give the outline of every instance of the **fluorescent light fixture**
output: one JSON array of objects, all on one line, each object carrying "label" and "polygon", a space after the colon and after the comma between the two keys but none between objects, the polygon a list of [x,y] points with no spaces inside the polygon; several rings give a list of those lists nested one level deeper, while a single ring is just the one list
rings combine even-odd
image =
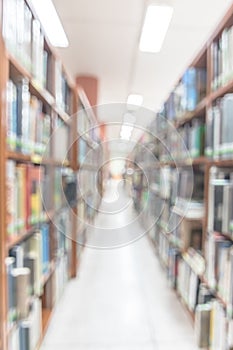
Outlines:
[{"label": "fluorescent light fixture", "polygon": [[147,52],[155,53],[160,51],[168,29],[172,16],[173,12],[173,8],[169,6],[165,5],[149,5],[146,14],[142,30],[139,47],[140,51]]},{"label": "fluorescent light fixture", "polygon": [[134,126],[123,124],[121,128],[121,130],[120,135],[121,139],[128,140],[130,139]]},{"label": "fluorescent light fixture", "polygon": [[143,102],[143,96],[139,94],[130,94],[127,99],[127,103],[128,105],[141,106]]},{"label": "fluorescent light fixture", "polygon": [[52,1],[53,0],[31,0],[32,5],[34,9],[37,14],[40,21],[47,36],[52,45],[56,47],[68,47],[69,43],[59,17]]}]

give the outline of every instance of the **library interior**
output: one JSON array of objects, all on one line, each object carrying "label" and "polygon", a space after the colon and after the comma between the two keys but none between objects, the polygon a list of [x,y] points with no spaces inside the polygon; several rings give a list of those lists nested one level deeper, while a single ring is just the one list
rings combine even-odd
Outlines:
[{"label": "library interior", "polygon": [[18,0],[0,0],[0,299],[0,350],[233,350],[233,0]]}]

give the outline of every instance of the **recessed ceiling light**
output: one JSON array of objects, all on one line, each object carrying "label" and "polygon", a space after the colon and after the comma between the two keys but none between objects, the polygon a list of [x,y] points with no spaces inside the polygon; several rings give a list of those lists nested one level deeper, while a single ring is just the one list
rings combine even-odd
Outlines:
[{"label": "recessed ceiling light", "polygon": [[127,103],[128,105],[141,106],[143,102],[143,96],[139,94],[130,94],[127,99]]},{"label": "recessed ceiling light", "polygon": [[46,34],[49,40],[53,46],[58,47],[68,47],[69,43],[61,22],[53,3],[52,0],[31,0],[32,5],[34,9],[37,14],[39,19]]},{"label": "recessed ceiling light", "polygon": [[139,47],[140,51],[144,52],[148,52],[155,53],[160,51],[168,29],[173,13],[173,8],[169,6],[165,5],[149,5],[146,13],[141,35]]},{"label": "recessed ceiling light", "polygon": [[121,128],[121,130],[120,135],[121,139],[128,140],[130,139],[132,132],[134,128],[133,126],[125,124],[123,124]]}]

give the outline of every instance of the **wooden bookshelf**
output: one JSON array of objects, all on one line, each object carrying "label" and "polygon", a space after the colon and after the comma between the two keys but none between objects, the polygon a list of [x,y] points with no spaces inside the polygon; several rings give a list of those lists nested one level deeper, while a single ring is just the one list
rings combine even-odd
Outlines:
[{"label": "wooden bookshelf", "polygon": [[[139,141],[146,147],[150,142],[154,143],[153,151],[159,162],[149,166],[144,156],[139,157],[140,147],[136,148],[130,155],[132,164],[136,159],[135,173],[143,173],[143,165],[152,177],[152,182],[159,186],[159,180],[155,175],[165,167],[174,172],[178,167],[178,173],[192,169],[195,177],[196,172],[201,174],[203,182],[203,199],[205,216],[200,222],[202,229],[202,248],[201,255],[205,260],[205,264],[214,264],[209,257],[208,234],[212,235],[211,244],[215,245],[215,233],[224,240],[233,241],[230,227],[229,233],[217,232],[213,229],[209,232],[208,220],[210,221],[208,214],[213,205],[209,200],[210,184],[213,169],[221,173],[219,179],[223,179],[225,172],[227,180],[233,172],[233,156],[230,149],[220,148],[221,144],[233,142],[233,135],[231,140],[224,141],[224,135],[219,132],[220,138],[219,145],[215,138],[210,144],[213,156],[211,158],[206,150],[209,145],[209,139],[204,143],[198,143],[199,153],[197,157],[189,156],[179,144],[176,138],[172,139],[172,132],[178,131],[186,141],[192,137],[191,130],[198,123],[204,127],[205,137],[210,129],[216,127],[215,134],[221,127],[213,124],[209,127],[209,113],[214,114],[213,108],[217,107],[219,112],[219,121],[223,124],[225,118],[220,100],[227,94],[233,94],[233,65],[227,65],[228,60],[232,62],[231,56],[227,57],[227,50],[230,46],[225,46],[224,56],[226,61],[224,67],[220,65],[220,61],[214,62],[215,56],[214,48],[221,51],[217,51],[218,58],[223,57],[224,43],[220,40],[228,40],[229,36],[233,31],[233,3],[214,32],[187,68],[195,69],[197,73],[199,68],[206,70],[205,94],[200,100],[196,100],[193,109],[182,113],[179,104],[179,94],[176,99],[172,100],[180,83],[185,84],[185,71],[177,81],[164,103],[164,108],[158,115],[157,120],[161,120],[161,125],[156,124],[156,118],[150,127],[150,133],[154,134],[154,138],[146,136]],[[156,251],[161,261],[163,257],[163,248],[171,253],[173,246],[182,255],[182,246],[175,235],[164,233],[164,227],[160,216],[153,232],[153,244],[157,247]],[[218,292],[219,285],[213,290],[204,276],[196,274],[202,282],[225,310],[229,307]],[[143,203],[143,195],[142,176],[137,176],[135,182],[136,199]],[[156,200],[159,207],[160,193],[155,187],[150,190],[153,192],[151,201]],[[225,119],[225,125],[232,129],[231,121],[233,116],[228,113],[229,119]],[[189,309],[179,293],[177,295],[189,313]],[[166,144],[168,150],[160,145],[167,140],[172,142]],[[224,288],[222,282],[218,280],[215,273],[216,284],[221,283],[220,288]],[[172,249],[168,248],[165,239],[172,245]],[[200,136],[197,132],[195,141],[200,141]],[[179,256],[178,261],[185,261],[184,256]],[[199,96],[197,89],[201,87],[197,83],[195,93]],[[167,265],[166,274],[172,273]],[[167,120],[167,126],[163,121],[161,117]],[[229,259],[230,249],[227,245],[228,255]],[[220,146],[216,153],[214,147]],[[154,209],[156,203],[150,202]],[[227,324],[229,315],[225,315]],[[138,211],[142,206],[142,204],[137,206]],[[193,320],[195,314],[190,312]],[[173,158],[173,152],[177,156]],[[222,220],[224,214],[222,210]],[[214,218],[216,213],[212,213]],[[162,137],[162,141],[158,138]]]},{"label": "wooden bookshelf", "polygon": [[[0,97],[0,194],[3,205],[0,210],[0,282],[1,286],[0,293],[0,350],[8,350],[8,343],[10,335],[8,331],[8,290],[7,273],[5,265],[5,260],[12,248],[29,242],[34,233],[44,225],[48,228],[49,246],[49,264],[47,272],[42,274],[41,283],[43,290],[41,297],[42,301],[42,333],[39,341],[38,348],[42,341],[51,317],[55,304],[49,299],[52,295],[56,295],[56,285],[53,281],[59,264],[64,263],[66,256],[68,262],[65,266],[67,278],[75,277],[77,273],[77,267],[79,263],[77,252],[77,236],[79,228],[77,224],[78,203],[71,206],[70,217],[71,237],[67,238],[69,248],[64,252],[56,252],[58,243],[56,221],[67,209],[67,205],[63,205],[63,198],[61,194],[62,203],[58,207],[56,201],[56,172],[68,169],[76,179],[80,166],[79,162],[78,131],[78,122],[76,116],[81,102],[84,108],[89,108],[88,101],[83,91],[77,88],[74,80],[62,63],[56,51],[50,44],[42,28],[38,29],[43,43],[40,54],[47,55],[47,66],[42,68],[38,75],[35,70],[35,66],[32,55],[35,39],[30,42],[30,66],[25,59],[26,51],[19,52],[17,47],[12,48],[8,40],[3,37],[2,10],[4,1],[0,0]],[[16,147],[8,144],[8,132],[9,102],[7,93],[9,78],[15,86],[24,79],[27,83],[28,89],[28,96],[38,103],[37,110],[31,111],[31,99],[29,103],[30,113],[49,117],[49,137],[50,139],[56,127],[62,124],[71,146],[69,150],[67,145],[62,146],[69,156],[63,160],[56,156],[56,142],[51,142],[49,156],[43,156],[43,152],[37,148],[41,140],[37,141],[38,133],[37,129],[34,136],[32,151],[23,151],[23,143],[22,139]],[[9,193],[6,185],[8,180],[7,166],[10,162],[16,166],[21,166],[25,169],[34,168],[43,169],[49,179],[48,191],[51,202],[48,207],[45,217],[35,224],[25,225],[26,229],[16,229],[9,234],[7,217],[8,213],[7,202]],[[93,112],[89,110],[86,117],[98,128],[98,121]],[[25,0],[25,4],[32,16],[32,20],[38,19],[30,5],[30,1]],[[91,148],[96,142],[90,132],[85,139]],[[97,166],[84,164],[85,170],[90,169],[89,173],[96,171]],[[29,187],[25,187],[25,196],[29,195],[28,191]],[[19,327],[17,320],[15,327]],[[46,62],[43,57],[43,66]],[[95,193],[92,193],[94,199]],[[43,146],[47,145],[46,141]]]}]

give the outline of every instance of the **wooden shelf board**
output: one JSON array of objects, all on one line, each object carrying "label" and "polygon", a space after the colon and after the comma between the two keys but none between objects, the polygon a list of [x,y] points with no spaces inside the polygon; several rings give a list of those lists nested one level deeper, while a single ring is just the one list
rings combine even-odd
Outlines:
[{"label": "wooden shelf board", "polygon": [[43,308],[42,311],[42,335],[43,337],[46,331],[52,314],[52,310],[47,308]]},{"label": "wooden shelf board", "polygon": [[160,166],[165,166],[167,165],[173,167],[191,166],[194,165],[203,165],[208,163],[208,158],[204,156],[201,156],[201,157],[185,159],[183,160],[172,161],[160,162]]},{"label": "wooden shelf board", "polygon": [[230,234],[226,233],[225,233],[214,231],[214,233],[222,236],[232,241],[233,239],[233,238]]},{"label": "wooden shelf board", "polygon": [[223,96],[228,93],[233,92],[233,80],[230,81],[230,82],[223,86],[219,88],[215,91],[211,92],[210,97],[210,101],[212,101],[212,102],[218,98]]},{"label": "wooden shelf board", "polygon": [[226,302],[224,301],[217,291],[210,287],[208,282],[205,278],[204,276],[200,276],[202,277],[200,278],[202,283],[204,283],[214,296],[220,301],[224,308],[228,307],[227,306]]},{"label": "wooden shelf board", "polygon": [[40,348],[44,338],[46,332],[52,315],[52,310],[47,308],[42,308],[42,333],[39,341],[37,345],[36,350],[40,350]]},{"label": "wooden shelf board", "polygon": [[31,158],[30,155],[25,155],[21,153],[13,151],[7,151],[6,154],[6,158],[19,161],[26,162],[31,162]]},{"label": "wooden shelf board", "polygon": [[227,159],[213,160],[209,159],[209,163],[211,166],[222,167],[233,167],[233,159]]},{"label": "wooden shelf board", "polygon": [[197,106],[195,110],[190,112],[187,112],[184,116],[180,118],[175,121],[175,125],[177,128],[181,126],[195,118],[201,117],[205,115],[205,110],[208,102],[208,98],[206,96]]},{"label": "wooden shelf board", "polygon": [[9,239],[6,246],[8,251],[10,249],[14,246],[18,244],[23,241],[29,237],[35,232],[35,228],[31,228],[33,229],[28,230],[24,233],[23,234],[15,235],[10,238]]},{"label": "wooden shelf board", "polygon": [[7,52],[7,57],[9,61],[11,67],[10,68],[10,72],[13,76],[20,76],[18,75],[25,77],[29,80],[31,80],[32,77],[30,72],[22,65],[18,59],[14,57],[11,53]]},{"label": "wooden shelf board", "polygon": [[26,155],[22,153],[14,151],[7,151],[6,154],[6,158],[21,162],[24,162],[36,164],[57,164],[52,159],[48,158],[44,158],[39,155]]},{"label": "wooden shelf board", "polygon": [[30,82],[30,90],[32,94],[36,96],[46,104],[50,107],[51,107],[55,104],[55,100],[53,96],[51,95],[49,91],[48,91],[39,84],[35,79],[31,79]]},{"label": "wooden shelf board", "polygon": [[50,278],[55,270],[56,264],[55,266],[55,262],[53,259],[50,263],[49,270],[47,273],[42,276],[42,286],[44,286]]},{"label": "wooden shelf board", "polygon": [[29,71],[19,62],[17,58],[14,57],[11,53],[7,53],[7,56],[9,60],[10,64],[10,72],[13,77],[20,76],[26,77],[29,81],[30,87],[30,91],[31,93],[39,98],[45,103],[50,106],[52,106],[55,104],[55,100],[51,93],[45,89],[34,79]]},{"label": "wooden shelf board", "polygon": [[225,15],[222,19],[220,23],[216,27],[213,33],[209,39],[208,42],[210,46],[210,43],[220,37],[221,34],[224,28],[233,25],[233,5],[231,4],[228,9]]},{"label": "wooden shelf board", "polygon": [[64,111],[60,108],[58,106],[54,105],[53,108],[53,109],[63,121],[65,124],[69,125],[71,121],[71,116]]},{"label": "wooden shelf board", "polygon": [[[37,226],[31,226],[33,227],[27,230],[23,233],[18,235],[14,235],[11,237],[9,237],[7,244],[7,250],[11,249],[14,246],[18,244],[23,241],[29,237],[34,233],[37,228]],[[50,221],[51,217],[54,215],[54,211],[52,210],[47,213],[47,218],[44,220],[38,223],[38,225],[42,224],[45,222]]]}]

